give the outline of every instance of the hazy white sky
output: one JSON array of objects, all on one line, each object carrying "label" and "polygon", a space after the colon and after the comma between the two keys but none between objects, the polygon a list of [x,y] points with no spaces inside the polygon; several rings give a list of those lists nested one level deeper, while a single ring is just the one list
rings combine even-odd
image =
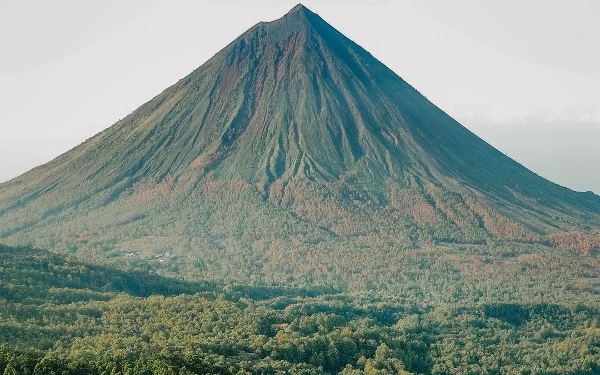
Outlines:
[{"label": "hazy white sky", "polygon": [[[487,141],[544,177],[577,190],[590,190],[600,193],[600,45],[600,2],[595,0],[482,0],[308,1],[304,4],[369,51],[439,106]],[[0,0],[0,181],[6,180],[50,159],[117,121],[204,62],[254,23],[277,19],[294,6],[297,0],[288,1],[112,0]]]}]

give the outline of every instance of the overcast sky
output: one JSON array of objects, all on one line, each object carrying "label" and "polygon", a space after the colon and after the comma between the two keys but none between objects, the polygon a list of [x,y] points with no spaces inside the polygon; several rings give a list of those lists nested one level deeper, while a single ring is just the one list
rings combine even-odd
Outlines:
[{"label": "overcast sky", "polygon": [[[305,5],[369,51],[435,103],[485,140],[542,176],[576,190],[590,190],[600,193],[600,10],[600,0],[453,0],[331,1],[304,1]],[[103,0],[0,0],[0,181],[7,180],[58,155],[112,124],[190,72],[255,23],[279,18],[298,1]]]}]

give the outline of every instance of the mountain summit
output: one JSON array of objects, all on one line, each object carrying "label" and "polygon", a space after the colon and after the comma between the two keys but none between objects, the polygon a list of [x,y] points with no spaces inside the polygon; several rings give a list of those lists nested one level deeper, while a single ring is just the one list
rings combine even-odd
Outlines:
[{"label": "mountain summit", "polygon": [[[594,228],[600,227],[600,197],[590,193],[577,193],[539,177],[481,140],[430,102],[386,66],[301,4],[276,21],[256,24],[196,70],[106,130],[54,160],[0,186],[0,240],[10,244],[29,244],[98,257],[129,255],[144,259],[167,253],[192,261],[201,269],[250,269],[248,278],[256,272],[287,272],[282,258],[286,251],[296,251],[321,263],[344,247],[349,254],[366,253],[379,254],[380,249],[462,244],[483,245],[493,241],[562,246],[589,256],[599,244]],[[245,253],[240,264],[222,266],[229,255]]]}]

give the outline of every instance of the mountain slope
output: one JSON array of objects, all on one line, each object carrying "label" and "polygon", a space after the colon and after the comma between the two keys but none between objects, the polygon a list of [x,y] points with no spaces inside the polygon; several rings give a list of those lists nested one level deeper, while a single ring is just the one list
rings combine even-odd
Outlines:
[{"label": "mountain slope", "polygon": [[[498,240],[561,246],[591,256],[600,245],[596,229],[600,227],[600,197],[590,193],[576,193],[539,177],[478,138],[438,108],[379,61],[300,4],[279,20],[254,26],[196,70],[105,131],[58,158],[0,186],[0,240],[10,244],[29,244],[96,257],[110,256],[120,260],[125,255],[172,264],[173,270],[193,263],[198,270],[238,270],[244,279],[267,273],[284,275],[300,267],[283,261],[289,251],[323,264],[343,247],[348,254],[380,254],[386,249],[405,249],[440,244],[484,244]],[[305,278],[317,271],[316,264],[301,272]],[[233,265],[222,265],[233,257]]]}]

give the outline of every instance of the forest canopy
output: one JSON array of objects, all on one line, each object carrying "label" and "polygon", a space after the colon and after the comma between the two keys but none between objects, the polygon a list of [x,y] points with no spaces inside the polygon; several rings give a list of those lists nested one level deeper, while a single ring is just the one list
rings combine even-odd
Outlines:
[{"label": "forest canopy", "polygon": [[324,288],[293,288],[188,282],[160,276],[148,270],[118,269],[92,265],[40,250],[0,247],[0,374],[398,374],[511,373],[548,374],[594,374],[600,372],[600,305],[596,299],[574,302],[566,289],[562,291],[563,303],[526,302],[502,303],[463,301],[450,304],[407,304],[404,299],[360,294]]}]

